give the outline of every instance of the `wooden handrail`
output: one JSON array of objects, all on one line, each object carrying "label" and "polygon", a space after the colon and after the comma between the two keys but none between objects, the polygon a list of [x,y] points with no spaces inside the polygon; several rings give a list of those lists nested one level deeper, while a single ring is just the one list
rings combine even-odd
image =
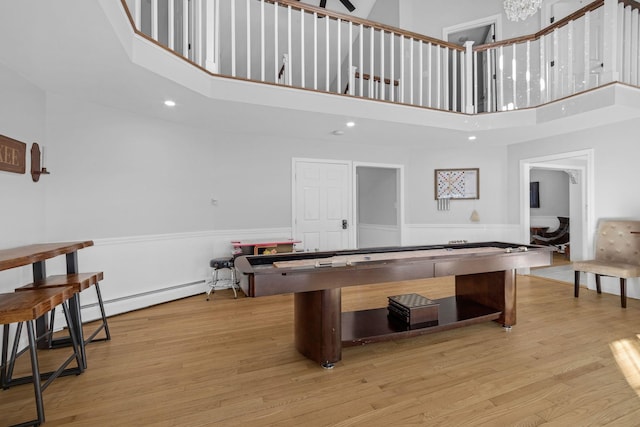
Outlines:
[{"label": "wooden handrail", "polygon": [[465,51],[464,47],[427,36],[373,21],[368,20],[331,11],[318,7],[302,3],[297,0],[265,0],[265,2],[275,4],[282,6],[291,6],[293,9],[305,11],[311,13],[316,13],[320,16],[325,16],[337,20],[338,19],[371,28],[377,29],[414,39],[459,51]]}]

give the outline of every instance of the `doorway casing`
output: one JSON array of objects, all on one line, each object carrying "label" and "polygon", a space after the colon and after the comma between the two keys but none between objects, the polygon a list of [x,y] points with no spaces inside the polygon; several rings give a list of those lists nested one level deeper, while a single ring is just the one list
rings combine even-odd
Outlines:
[{"label": "doorway casing", "polygon": [[530,235],[530,203],[529,194],[531,169],[537,168],[578,171],[580,176],[577,180],[577,187],[574,191],[578,192],[577,197],[571,197],[570,212],[570,222],[578,226],[576,230],[572,229],[571,233],[579,232],[581,244],[577,248],[572,244],[572,256],[576,259],[587,259],[592,252],[593,244],[593,238],[595,230],[594,215],[594,149],[583,150],[520,160],[520,213],[521,235],[522,242],[528,242]]}]

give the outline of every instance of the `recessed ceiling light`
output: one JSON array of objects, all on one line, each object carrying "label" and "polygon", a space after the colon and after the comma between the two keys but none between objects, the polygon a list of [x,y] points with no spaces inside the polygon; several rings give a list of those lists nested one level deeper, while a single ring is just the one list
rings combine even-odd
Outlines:
[{"label": "recessed ceiling light", "polygon": [[478,138],[474,135],[472,135],[468,137],[469,142],[470,141],[473,141],[477,139]]},{"label": "recessed ceiling light", "polygon": [[353,127],[355,126],[355,122],[351,121],[350,121],[346,123],[346,126],[349,127]]},{"label": "recessed ceiling light", "polygon": [[340,130],[335,130],[331,133],[336,136],[340,136],[344,135],[344,131]]},{"label": "recessed ceiling light", "polygon": [[170,107],[174,107],[176,106],[176,102],[172,100],[165,100],[164,103],[165,106]]}]

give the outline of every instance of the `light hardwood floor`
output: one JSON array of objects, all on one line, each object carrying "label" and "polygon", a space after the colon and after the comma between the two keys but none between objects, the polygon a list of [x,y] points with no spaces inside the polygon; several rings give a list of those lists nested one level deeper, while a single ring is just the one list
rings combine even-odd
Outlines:
[{"label": "light hardwood floor", "polygon": [[[518,276],[518,322],[509,333],[493,322],[420,337],[345,349],[342,361],[332,370],[325,370],[298,354],[293,346],[292,295],[234,300],[231,291],[218,291],[209,302],[201,295],[110,318],[113,341],[90,344],[88,348],[88,370],[80,376],[59,378],[44,392],[47,426],[421,426],[585,426],[589,425],[640,426],[640,300],[629,300],[628,309],[620,309],[619,297],[583,290],[580,299],[574,299],[571,285],[527,276]],[[386,306],[386,296],[404,292],[415,292],[435,298],[453,294],[452,279],[436,279],[418,283],[360,287],[343,290],[343,310]],[[0,392],[0,426],[23,421],[34,415],[32,386],[24,385]],[[57,350],[43,353],[43,359],[54,357]]]}]

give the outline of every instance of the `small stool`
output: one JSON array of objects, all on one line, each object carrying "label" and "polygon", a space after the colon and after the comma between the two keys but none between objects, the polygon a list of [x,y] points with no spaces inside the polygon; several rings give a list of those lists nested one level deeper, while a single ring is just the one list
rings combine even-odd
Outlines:
[{"label": "small stool", "polygon": [[[70,286],[73,290],[74,294],[73,298],[77,298],[78,300],[76,305],[78,310],[76,314],[80,326],[76,332],[80,343],[80,350],[84,368],[87,369],[87,364],[85,346],[94,341],[107,341],[111,338],[99,285],[99,281],[103,280],[103,272],[95,272],[91,273],[81,273],[49,276],[44,280],[32,283],[15,290],[22,291]],[[98,304],[101,314],[101,323],[89,337],[85,339],[82,329],[82,323],[80,312],[79,293],[92,286],[96,287],[95,288],[98,300]],[[64,346],[70,343],[69,338],[58,338],[56,341],[51,343],[51,347]],[[52,333],[55,311],[51,310],[50,330]],[[94,337],[103,329],[106,337],[97,339]],[[69,329],[73,328],[71,324],[67,322]]]},{"label": "small stool", "polygon": [[[55,372],[40,373],[37,352],[37,341],[48,336],[48,333],[37,338],[35,328],[35,320],[51,311],[58,305],[62,305],[67,321],[70,322],[70,313],[66,303],[74,295],[72,287],[59,287],[55,288],[0,294],[0,324],[4,325],[4,329],[2,345],[2,368],[0,374],[3,389],[6,389],[13,385],[33,383],[35,396],[37,419],[18,425],[41,425],[45,420],[42,393],[57,376],[73,373],[77,375],[83,372],[78,340],[74,330],[70,329],[73,352],[60,366]],[[28,350],[30,354],[32,375],[14,379],[12,378],[15,359]],[[12,346],[11,356],[7,360],[9,326],[12,322],[17,324],[16,337]],[[25,349],[18,352],[18,342],[22,326],[26,323],[29,346]],[[75,359],[77,368],[66,368]]]},{"label": "small stool", "polygon": [[234,298],[237,298],[236,285],[237,287],[236,275],[234,263],[234,258],[233,257],[229,258],[224,258],[212,259],[210,262],[210,267],[213,268],[213,275],[207,291],[207,302],[210,298],[210,294],[215,292],[216,285],[219,279],[218,277],[218,273],[220,269],[229,269],[231,273],[231,287],[234,293]]}]

